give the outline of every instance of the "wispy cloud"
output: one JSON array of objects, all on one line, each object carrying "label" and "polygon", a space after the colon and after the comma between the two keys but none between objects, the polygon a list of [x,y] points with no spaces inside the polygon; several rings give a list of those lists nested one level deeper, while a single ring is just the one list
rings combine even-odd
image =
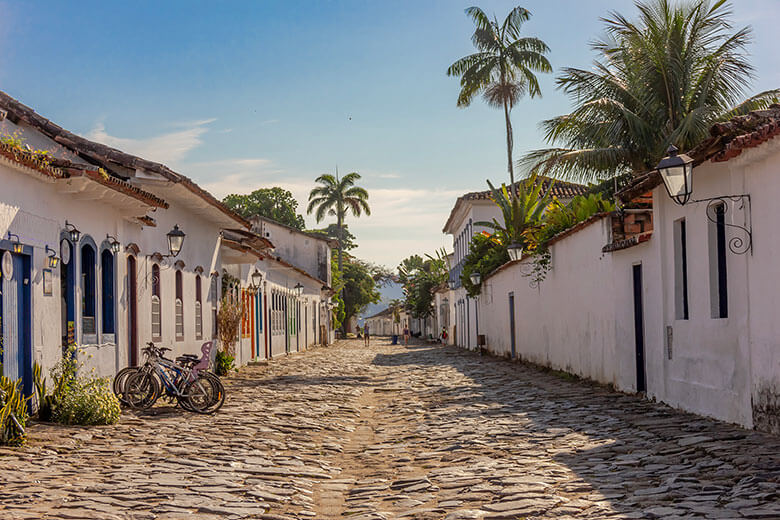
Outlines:
[{"label": "wispy cloud", "polygon": [[278,123],[281,122],[277,119],[266,119],[268,120],[261,121],[260,124],[264,126]]},{"label": "wispy cloud", "polygon": [[183,129],[147,138],[137,139],[119,137],[111,134],[107,131],[103,122],[97,123],[93,129],[87,134],[87,138],[119,149],[126,152],[151,160],[171,165],[179,163],[189,152],[202,144],[202,137],[208,130],[207,125],[215,121],[215,119],[206,119],[195,121],[171,124],[171,126]]}]

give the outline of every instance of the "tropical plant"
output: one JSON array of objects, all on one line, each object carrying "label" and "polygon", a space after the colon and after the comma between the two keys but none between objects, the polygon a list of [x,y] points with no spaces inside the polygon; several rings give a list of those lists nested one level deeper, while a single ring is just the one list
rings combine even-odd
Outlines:
[{"label": "tropical plant", "polygon": [[542,40],[532,37],[519,37],[522,24],[530,19],[531,13],[522,7],[515,7],[500,25],[495,16],[492,21],[479,7],[470,7],[464,11],[477,25],[471,41],[479,52],[460,58],[447,69],[448,76],[460,76],[461,89],[457,102],[458,107],[468,107],[476,95],[481,93],[490,107],[503,108],[505,118],[508,166],[511,186],[515,183],[512,157],[513,139],[510,111],[526,93],[531,97],[541,96],[540,86],[534,72],[550,73],[553,69],[545,56],[550,50]]},{"label": "tropical plant", "polygon": [[573,100],[573,112],[540,123],[547,142],[556,147],[529,152],[517,164],[524,169],[579,181],[592,181],[632,172],[642,172],[654,168],[672,143],[682,150],[691,149],[707,136],[711,124],[776,103],[780,90],[769,90],[740,102],[753,76],[753,68],[748,61],[746,48],[751,39],[751,29],[747,27],[732,32],[730,4],[723,0],[712,3],[706,0],[675,2],[668,0],[648,0],[635,3],[640,15],[634,21],[614,11],[605,19],[606,37],[593,43],[592,48],[599,56],[593,69],[565,68],[557,80],[557,86]]},{"label": "tropical plant", "polygon": [[338,269],[342,271],[343,261],[344,239],[344,221],[349,211],[353,216],[360,217],[362,213],[371,214],[370,208],[368,204],[369,193],[363,188],[355,185],[356,181],[360,180],[361,176],[357,172],[352,172],[341,178],[337,175],[325,174],[318,177],[316,181],[319,185],[312,189],[309,196],[309,203],[307,209],[307,214],[315,213],[315,218],[318,223],[322,221],[326,215],[335,216],[337,220],[338,239],[339,243],[338,252]]},{"label": "tropical plant", "polygon": [[26,441],[26,436],[23,432],[28,418],[27,408],[28,398],[25,398],[21,390],[21,380],[14,381],[5,376],[0,376],[0,445],[12,445],[17,446],[22,444]]},{"label": "tropical plant", "polygon": [[614,202],[604,199],[602,193],[589,193],[591,194],[575,196],[567,205],[556,200],[551,203],[544,215],[542,225],[532,238],[538,244],[543,244],[556,235],[578,223],[586,220],[595,214],[615,210]]},{"label": "tropical plant", "polygon": [[442,249],[435,252],[435,256],[426,254],[424,259],[418,255],[413,255],[403,260],[398,267],[399,276],[398,277],[402,284],[405,297],[405,305],[413,318],[424,319],[430,316],[434,309],[434,296],[436,289],[446,282],[449,276],[449,269],[446,252]]},{"label": "tropical plant", "polygon": [[492,199],[499,207],[502,213],[503,223],[496,220],[475,222],[475,225],[487,227],[493,230],[495,236],[505,248],[510,245],[515,244],[523,245],[524,250],[531,241],[530,237],[540,226],[544,212],[553,200],[551,193],[552,182],[547,183],[547,189],[543,191],[545,183],[540,180],[535,174],[528,178],[515,184],[515,197],[510,195],[506,185],[502,185],[500,190],[496,188],[488,181],[492,194]]},{"label": "tropical plant", "polygon": [[381,295],[377,288],[377,284],[373,276],[371,265],[351,256],[345,259],[341,273],[343,288],[341,292],[341,299],[337,312],[344,315],[340,321],[344,323],[349,323],[350,318],[363,312],[368,305],[380,301]]},{"label": "tropical plant", "polygon": [[[357,247],[356,238],[348,229],[348,225],[344,224],[341,229],[342,236],[343,238],[342,243],[344,251],[348,251]],[[308,230],[309,233],[315,233],[330,238],[338,240],[339,236],[339,229],[337,224],[329,224],[325,229],[318,229]]]},{"label": "tropical plant", "polygon": [[223,199],[223,203],[231,209],[246,218],[250,218],[259,215],[296,229],[303,230],[305,225],[303,216],[297,213],[298,204],[291,192],[279,187],[258,189],[247,195],[231,194]]}]

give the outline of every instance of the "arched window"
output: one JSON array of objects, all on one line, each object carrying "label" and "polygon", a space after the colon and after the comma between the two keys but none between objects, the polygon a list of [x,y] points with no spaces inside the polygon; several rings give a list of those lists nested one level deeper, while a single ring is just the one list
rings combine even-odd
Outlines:
[{"label": "arched window", "polygon": [[114,261],[114,256],[110,249],[104,249],[101,253],[101,300],[102,334],[115,334],[115,284]]},{"label": "arched window", "polygon": [[161,310],[161,289],[160,270],[159,265],[155,264],[152,267],[152,290],[151,321],[152,341],[161,341],[162,337]]},{"label": "arched window", "polygon": [[202,339],[202,300],[201,291],[202,287],[201,276],[197,274],[195,281],[195,331],[196,339]]},{"label": "arched window", "polygon": [[[81,270],[82,326],[83,334],[88,335],[96,335],[96,251],[93,243],[86,243],[81,248]],[[89,340],[96,341],[96,338]]]},{"label": "arched window", "polygon": [[211,294],[210,299],[211,297],[212,323],[212,338],[215,339],[217,338],[218,330],[217,322],[218,304],[218,275],[212,275],[211,282],[211,286],[210,290]]},{"label": "arched window", "polygon": [[175,335],[176,341],[182,341],[184,337],[183,299],[183,293],[182,272],[177,269],[175,276]]}]

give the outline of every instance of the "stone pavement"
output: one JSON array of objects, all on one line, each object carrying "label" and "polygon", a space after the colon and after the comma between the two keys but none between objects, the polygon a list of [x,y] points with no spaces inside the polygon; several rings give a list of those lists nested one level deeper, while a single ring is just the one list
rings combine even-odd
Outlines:
[{"label": "stone pavement", "polygon": [[322,519],[347,517],[351,519],[600,518],[780,518],[780,438],[747,431],[524,366],[456,349],[424,345],[396,346],[383,339],[367,350],[356,340],[272,361],[268,366],[243,369],[227,381],[228,402],[216,416],[198,416],[160,405],[147,413],[125,412],[117,427],[77,428],[38,424],[31,427],[31,444],[24,449],[0,449],[0,519]]}]

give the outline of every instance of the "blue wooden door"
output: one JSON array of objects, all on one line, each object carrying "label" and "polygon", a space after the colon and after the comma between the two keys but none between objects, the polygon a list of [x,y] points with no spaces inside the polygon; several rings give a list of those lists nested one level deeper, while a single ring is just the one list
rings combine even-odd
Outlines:
[{"label": "blue wooden door", "polygon": [[13,253],[13,272],[11,277],[3,276],[2,283],[2,315],[0,319],[2,330],[2,347],[3,375],[13,380],[22,379],[25,394],[29,394],[32,390],[32,360],[30,327],[31,321],[30,292],[30,260],[28,256]]}]

